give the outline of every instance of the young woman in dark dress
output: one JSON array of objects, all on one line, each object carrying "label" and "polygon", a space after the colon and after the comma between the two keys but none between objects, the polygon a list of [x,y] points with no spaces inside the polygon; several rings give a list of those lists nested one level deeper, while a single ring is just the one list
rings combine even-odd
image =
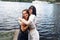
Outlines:
[{"label": "young woman in dark dress", "polygon": [[[21,22],[20,21],[19,19],[20,27],[20,33],[19,31],[18,39],[16,40],[28,40],[28,26]],[[22,18],[26,20],[30,19],[29,18],[29,11],[26,9],[22,11]]]}]

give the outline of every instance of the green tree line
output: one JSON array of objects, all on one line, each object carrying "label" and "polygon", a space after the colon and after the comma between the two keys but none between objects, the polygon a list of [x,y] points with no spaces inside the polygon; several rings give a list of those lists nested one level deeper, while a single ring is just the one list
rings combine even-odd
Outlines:
[{"label": "green tree line", "polygon": [[[0,0],[3,1],[9,1],[20,2],[31,2],[35,0]],[[53,2],[60,2],[60,0],[39,0],[42,1]]]}]

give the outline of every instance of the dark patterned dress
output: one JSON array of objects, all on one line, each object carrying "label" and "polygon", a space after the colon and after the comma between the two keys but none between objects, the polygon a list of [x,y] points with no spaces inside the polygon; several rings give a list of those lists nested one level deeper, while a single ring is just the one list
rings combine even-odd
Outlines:
[{"label": "dark patterned dress", "polygon": [[21,29],[21,28],[20,26],[19,36],[18,34],[18,39],[16,40],[28,40],[28,30],[27,30],[23,32]]}]

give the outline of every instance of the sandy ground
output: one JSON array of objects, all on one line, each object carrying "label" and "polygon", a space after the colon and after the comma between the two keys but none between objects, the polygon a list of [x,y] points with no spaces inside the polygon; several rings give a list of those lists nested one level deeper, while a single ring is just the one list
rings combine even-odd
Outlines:
[{"label": "sandy ground", "polygon": [[17,30],[15,31],[13,40],[17,40],[18,35],[19,31],[19,29],[15,29]]}]

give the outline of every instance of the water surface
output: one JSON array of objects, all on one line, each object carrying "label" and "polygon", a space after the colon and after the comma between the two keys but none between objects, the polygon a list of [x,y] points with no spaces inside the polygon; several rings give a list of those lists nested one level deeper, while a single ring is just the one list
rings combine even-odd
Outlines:
[{"label": "water surface", "polygon": [[[39,31],[40,36],[41,40],[59,40],[60,36],[59,35],[60,34],[60,30],[59,29],[60,27],[59,27],[59,18],[60,18],[60,14],[59,14],[60,12],[59,10],[60,10],[60,5],[57,5],[57,4],[45,4],[45,3],[42,3],[34,6],[37,6],[36,9],[37,9],[37,19],[36,20],[37,20],[37,30]],[[3,30],[4,32],[9,31],[15,29],[15,28],[19,28],[18,17],[21,17],[22,16],[22,11],[23,9],[28,9],[31,4],[31,3],[23,3],[23,2],[0,2],[0,34]],[[38,5],[40,5],[39,7]],[[34,4],[33,5],[34,5]]]}]

